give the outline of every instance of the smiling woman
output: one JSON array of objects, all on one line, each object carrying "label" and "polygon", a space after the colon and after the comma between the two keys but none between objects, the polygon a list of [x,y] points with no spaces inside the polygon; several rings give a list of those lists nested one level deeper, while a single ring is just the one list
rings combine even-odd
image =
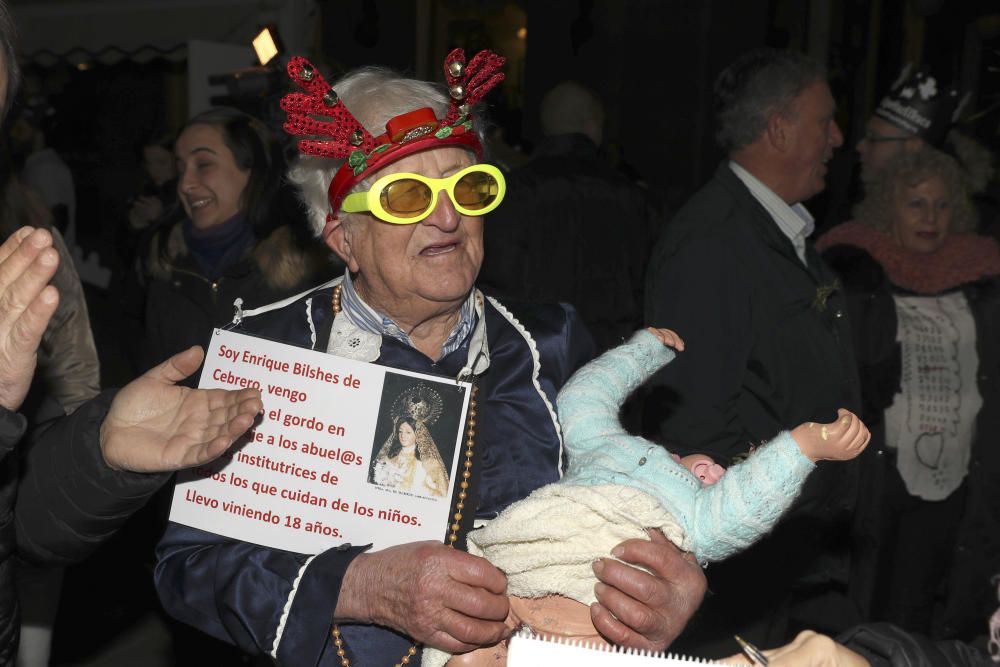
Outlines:
[{"label": "smiling woman", "polygon": [[165,221],[151,231],[141,276],[146,280],[145,327],[142,362],[147,367],[192,344],[203,344],[213,328],[232,320],[234,299],[241,298],[246,308],[287,296],[322,280],[327,265],[326,253],[311,239],[305,215],[283,178],[286,162],[279,142],[259,120],[234,109],[216,108],[193,117],[180,132],[172,149],[178,172],[177,191],[184,217]]},{"label": "smiling woman", "polygon": [[180,177],[178,188],[181,203],[194,228],[203,233],[213,228],[224,225],[235,219],[241,212],[243,195],[251,174],[250,169],[238,164],[233,153],[226,145],[226,136],[219,126],[203,124],[194,124],[185,129],[178,138],[176,144],[177,164]]},{"label": "smiling woman", "polygon": [[855,211],[856,219],[832,230],[816,244],[841,277],[846,290],[858,356],[866,424],[873,426],[873,450],[887,455],[870,460],[873,483],[864,485],[867,498],[858,505],[870,514],[858,523],[874,530],[862,541],[870,548],[854,578],[866,617],[890,621],[909,630],[935,636],[967,638],[979,633],[982,620],[996,607],[989,583],[1000,555],[1000,527],[995,510],[1000,504],[1000,491],[995,481],[1000,468],[993,435],[1000,426],[1000,343],[1000,250],[994,240],[972,233],[974,218],[955,159],[930,147],[892,157],[866,189],[868,195]]}]

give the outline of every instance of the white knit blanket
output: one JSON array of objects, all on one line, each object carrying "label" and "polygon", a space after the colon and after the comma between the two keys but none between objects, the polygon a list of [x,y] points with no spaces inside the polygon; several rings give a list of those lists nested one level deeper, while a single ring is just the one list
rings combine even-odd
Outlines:
[{"label": "white knit blanket", "polygon": [[484,557],[508,576],[508,594],[534,598],[554,594],[566,596],[588,605],[595,601],[594,588],[596,581],[591,566],[598,558],[611,557],[611,550],[623,541],[635,538],[648,539],[645,528],[657,528],[680,549],[688,550],[690,546],[679,523],[658,504],[652,496],[630,487],[617,485],[577,486],[566,484],[554,484],[540,488],[524,499],[512,505],[486,526],[469,534],[469,552]]}]

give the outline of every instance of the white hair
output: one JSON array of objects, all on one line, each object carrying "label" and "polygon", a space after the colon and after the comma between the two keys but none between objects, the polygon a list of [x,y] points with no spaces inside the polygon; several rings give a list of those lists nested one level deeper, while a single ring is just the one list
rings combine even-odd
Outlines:
[{"label": "white hair", "polygon": [[[394,117],[422,107],[430,107],[438,118],[443,118],[448,109],[449,99],[443,87],[424,81],[405,77],[389,69],[380,67],[363,67],[347,74],[332,86],[345,106],[372,135],[379,136],[385,132],[385,124]],[[316,234],[322,234],[330,208],[327,193],[334,175],[344,162],[343,160],[301,155],[289,171],[288,178],[299,190],[301,198],[307,208],[310,221]],[[482,123],[475,121],[475,130],[482,140]],[[359,183],[354,189],[363,189],[369,185],[366,180]]]}]

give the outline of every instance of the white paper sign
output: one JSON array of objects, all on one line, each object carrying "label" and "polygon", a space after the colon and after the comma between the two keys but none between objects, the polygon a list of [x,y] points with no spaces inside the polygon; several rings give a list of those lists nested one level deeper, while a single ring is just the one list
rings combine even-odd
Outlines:
[{"label": "white paper sign", "polygon": [[448,528],[451,498],[459,459],[464,459],[462,440],[470,393],[470,384],[361,362],[227,331],[216,330],[206,357],[200,388],[260,388],[265,411],[257,426],[216,462],[179,474],[171,510],[170,520],[228,537],[300,553],[317,553],[342,543],[373,544],[375,550],[420,540],[443,540]]}]

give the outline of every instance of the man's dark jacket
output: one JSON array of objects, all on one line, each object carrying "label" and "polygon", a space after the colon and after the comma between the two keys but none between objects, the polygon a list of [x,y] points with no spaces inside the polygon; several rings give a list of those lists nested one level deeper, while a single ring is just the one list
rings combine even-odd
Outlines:
[{"label": "man's dark jacket", "polygon": [[727,460],[787,429],[808,421],[832,421],[839,407],[857,410],[859,397],[844,296],[835,288],[824,301],[823,295],[835,285],[835,277],[809,244],[806,267],[796,254],[792,243],[725,163],[710,182],[685,205],[665,229],[653,251],[647,283],[646,324],[672,328],[686,341],[686,349],[658,378],[673,393],[672,409],[661,422],[661,436],[680,448],[710,452]]},{"label": "man's dark jacket", "polygon": [[[674,329],[686,342],[685,351],[653,380],[657,414],[660,436],[673,452],[703,451],[725,465],[782,431],[806,422],[833,422],[840,407],[858,412],[859,392],[845,302],[833,275],[809,243],[806,252],[808,267],[798,258],[792,243],[726,163],[722,164],[711,181],[692,197],[665,228],[651,256],[646,293],[646,324]],[[843,581],[847,546],[839,536],[853,507],[857,469],[854,463],[821,463],[806,483],[799,501],[771,536],[746,553],[761,580],[773,568],[790,582]],[[762,596],[788,594],[777,581],[758,592]],[[743,566],[744,582],[754,578],[748,560]],[[756,601],[764,608],[768,601],[759,597]]]},{"label": "man's dark jacket", "polygon": [[[268,653],[284,666],[333,667],[342,664],[330,635],[343,577],[352,560],[371,546],[344,544],[327,549],[314,557],[235,540],[172,522],[157,547],[156,586],[165,610],[174,617],[251,654]],[[552,406],[563,383],[592,355],[592,342],[571,306],[520,306],[508,311],[507,306],[487,299],[483,311],[491,365],[477,380],[478,423],[467,507],[476,507],[476,513],[465,511],[462,521],[470,528],[474,518],[490,518],[541,486],[558,480],[563,445]],[[328,283],[274,309],[244,317],[233,330],[325,352],[331,335],[333,285]],[[413,643],[408,637],[380,626],[352,623],[341,626],[351,665],[394,665]],[[390,336],[384,336],[376,364],[452,378],[467,364],[472,335],[458,348],[436,361]],[[419,652],[407,663],[414,667],[422,662]]]}]

